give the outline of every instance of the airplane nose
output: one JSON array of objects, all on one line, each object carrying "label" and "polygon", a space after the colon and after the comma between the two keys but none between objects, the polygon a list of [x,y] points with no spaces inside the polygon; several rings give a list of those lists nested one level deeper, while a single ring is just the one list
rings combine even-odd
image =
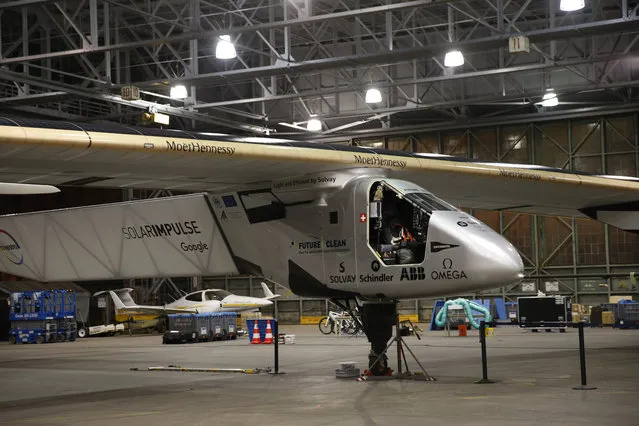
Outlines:
[{"label": "airplane nose", "polygon": [[467,276],[473,281],[472,288],[476,290],[484,290],[507,286],[520,282],[524,275],[524,267],[522,259],[514,246],[501,235],[482,224],[483,226],[452,227],[457,231],[458,240],[464,242],[463,247],[467,248],[465,263],[466,272],[472,272]]},{"label": "airplane nose", "polygon": [[504,286],[513,284],[519,282],[524,276],[524,266],[521,258],[514,246],[505,240],[504,241],[505,243],[500,254],[493,259],[494,263],[493,269],[494,279],[499,282],[499,286]]},{"label": "airplane nose", "polygon": [[475,274],[476,290],[490,289],[510,285],[520,282],[524,275],[523,273],[524,269],[523,262],[517,251],[513,245],[505,239],[497,234],[493,234],[492,238],[481,241],[477,240],[472,250],[473,254],[470,258],[474,258]]}]

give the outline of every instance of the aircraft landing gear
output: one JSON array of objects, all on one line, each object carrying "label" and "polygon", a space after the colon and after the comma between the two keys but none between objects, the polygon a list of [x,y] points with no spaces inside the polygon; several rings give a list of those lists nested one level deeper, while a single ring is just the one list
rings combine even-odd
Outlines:
[{"label": "aircraft landing gear", "polygon": [[392,371],[388,366],[388,358],[386,354],[386,348],[388,342],[392,336],[392,328],[396,321],[397,310],[395,301],[387,303],[364,303],[361,310],[363,329],[371,345],[371,350],[369,354],[369,373],[376,376],[381,376],[390,375]]},{"label": "aircraft landing gear", "polygon": [[[371,345],[371,349],[369,353],[369,364],[366,376],[393,376],[393,378],[432,381],[436,379],[428,374],[408,345],[404,342],[401,335],[393,336],[393,325],[399,330],[399,325],[396,301],[378,301],[374,302],[357,300],[357,310],[361,315],[361,326]],[[393,375],[393,371],[389,368],[387,352],[394,342],[397,347],[397,374]],[[404,349],[408,351],[420,368],[422,373],[414,374],[409,371]],[[331,299],[333,303],[348,311],[358,324],[357,316],[350,307],[348,301],[343,304],[335,299]],[[402,367],[402,359],[405,365],[405,372]]]},{"label": "aircraft landing gear", "polygon": [[[399,325],[396,302],[364,302],[361,308],[363,328],[371,344],[371,350],[369,354],[369,366],[367,376],[390,376],[399,379],[434,381],[436,379],[428,374],[399,332]],[[394,375],[388,364],[387,353],[393,343],[396,343],[397,355],[397,370]],[[408,351],[420,368],[421,372],[414,374],[410,372],[404,349]],[[393,336],[393,325],[398,329],[397,336]],[[401,365],[404,360],[405,368]]]}]

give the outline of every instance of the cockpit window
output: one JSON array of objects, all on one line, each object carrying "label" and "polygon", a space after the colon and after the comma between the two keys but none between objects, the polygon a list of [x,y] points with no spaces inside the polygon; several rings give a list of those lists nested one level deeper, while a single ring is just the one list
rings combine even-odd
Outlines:
[{"label": "cockpit window", "polygon": [[205,293],[205,300],[222,300],[226,297],[232,294],[228,292],[223,290],[207,290]]},{"label": "cockpit window", "polygon": [[453,211],[457,210],[455,207],[449,204],[442,200],[435,197],[431,194],[427,193],[422,193],[414,192],[403,195],[407,200],[415,204],[423,209],[429,213],[431,213],[434,211]]},{"label": "cockpit window", "polygon": [[193,293],[186,296],[185,297],[186,300],[196,302],[201,302],[202,300],[202,292],[195,292],[197,293]]},{"label": "cockpit window", "polygon": [[402,195],[389,185],[382,181],[373,183],[369,195],[369,245],[386,265],[399,264],[421,264],[425,257],[425,252],[428,224],[433,205],[409,201],[407,194]]}]

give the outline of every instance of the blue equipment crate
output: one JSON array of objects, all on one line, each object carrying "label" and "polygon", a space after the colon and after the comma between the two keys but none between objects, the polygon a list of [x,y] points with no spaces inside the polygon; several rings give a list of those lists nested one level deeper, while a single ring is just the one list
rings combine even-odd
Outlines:
[{"label": "blue equipment crate", "polygon": [[227,312],[223,314],[224,322],[224,328],[226,331],[226,339],[236,339],[237,335],[236,325],[237,321],[237,313],[233,312]]},{"label": "blue equipment crate", "polygon": [[219,340],[223,339],[225,334],[224,329],[223,313],[211,313],[209,319],[212,336],[211,340]]},{"label": "blue equipment crate", "polygon": [[186,331],[190,331],[194,330],[194,326],[195,322],[194,317],[195,314],[168,314],[169,326],[169,330]]},{"label": "blue equipment crate", "polygon": [[163,343],[182,343],[199,341],[198,330],[196,330],[197,323],[196,318],[196,314],[168,314],[169,326],[163,336]]},{"label": "blue equipment crate", "polygon": [[212,334],[210,323],[210,319],[211,313],[203,313],[201,314],[194,314],[195,326],[195,330],[198,334],[197,337],[199,341],[207,341],[211,340]]}]

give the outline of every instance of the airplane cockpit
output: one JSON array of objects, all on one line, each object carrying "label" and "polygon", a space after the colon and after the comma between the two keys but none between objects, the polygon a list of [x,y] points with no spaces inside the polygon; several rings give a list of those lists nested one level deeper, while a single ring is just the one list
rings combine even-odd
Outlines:
[{"label": "airplane cockpit", "polygon": [[206,301],[213,300],[217,300],[221,301],[225,298],[230,295],[232,295],[233,294],[229,292],[224,290],[218,289],[214,289],[216,290],[206,290],[204,293],[204,300]]},{"label": "airplane cockpit", "polygon": [[439,199],[420,188],[406,186],[407,182],[390,180],[385,180],[372,183],[369,194],[369,245],[385,265],[402,264],[421,264],[424,260],[426,253],[426,244],[430,217],[434,211],[456,211],[455,207]]},{"label": "airplane cockpit", "polygon": [[227,291],[219,289],[214,289],[210,290],[202,290],[188,294],[185,297],[186,300],[194,302],[211,301],[217,300],[221,301],[228,296],[233,294]]}]

